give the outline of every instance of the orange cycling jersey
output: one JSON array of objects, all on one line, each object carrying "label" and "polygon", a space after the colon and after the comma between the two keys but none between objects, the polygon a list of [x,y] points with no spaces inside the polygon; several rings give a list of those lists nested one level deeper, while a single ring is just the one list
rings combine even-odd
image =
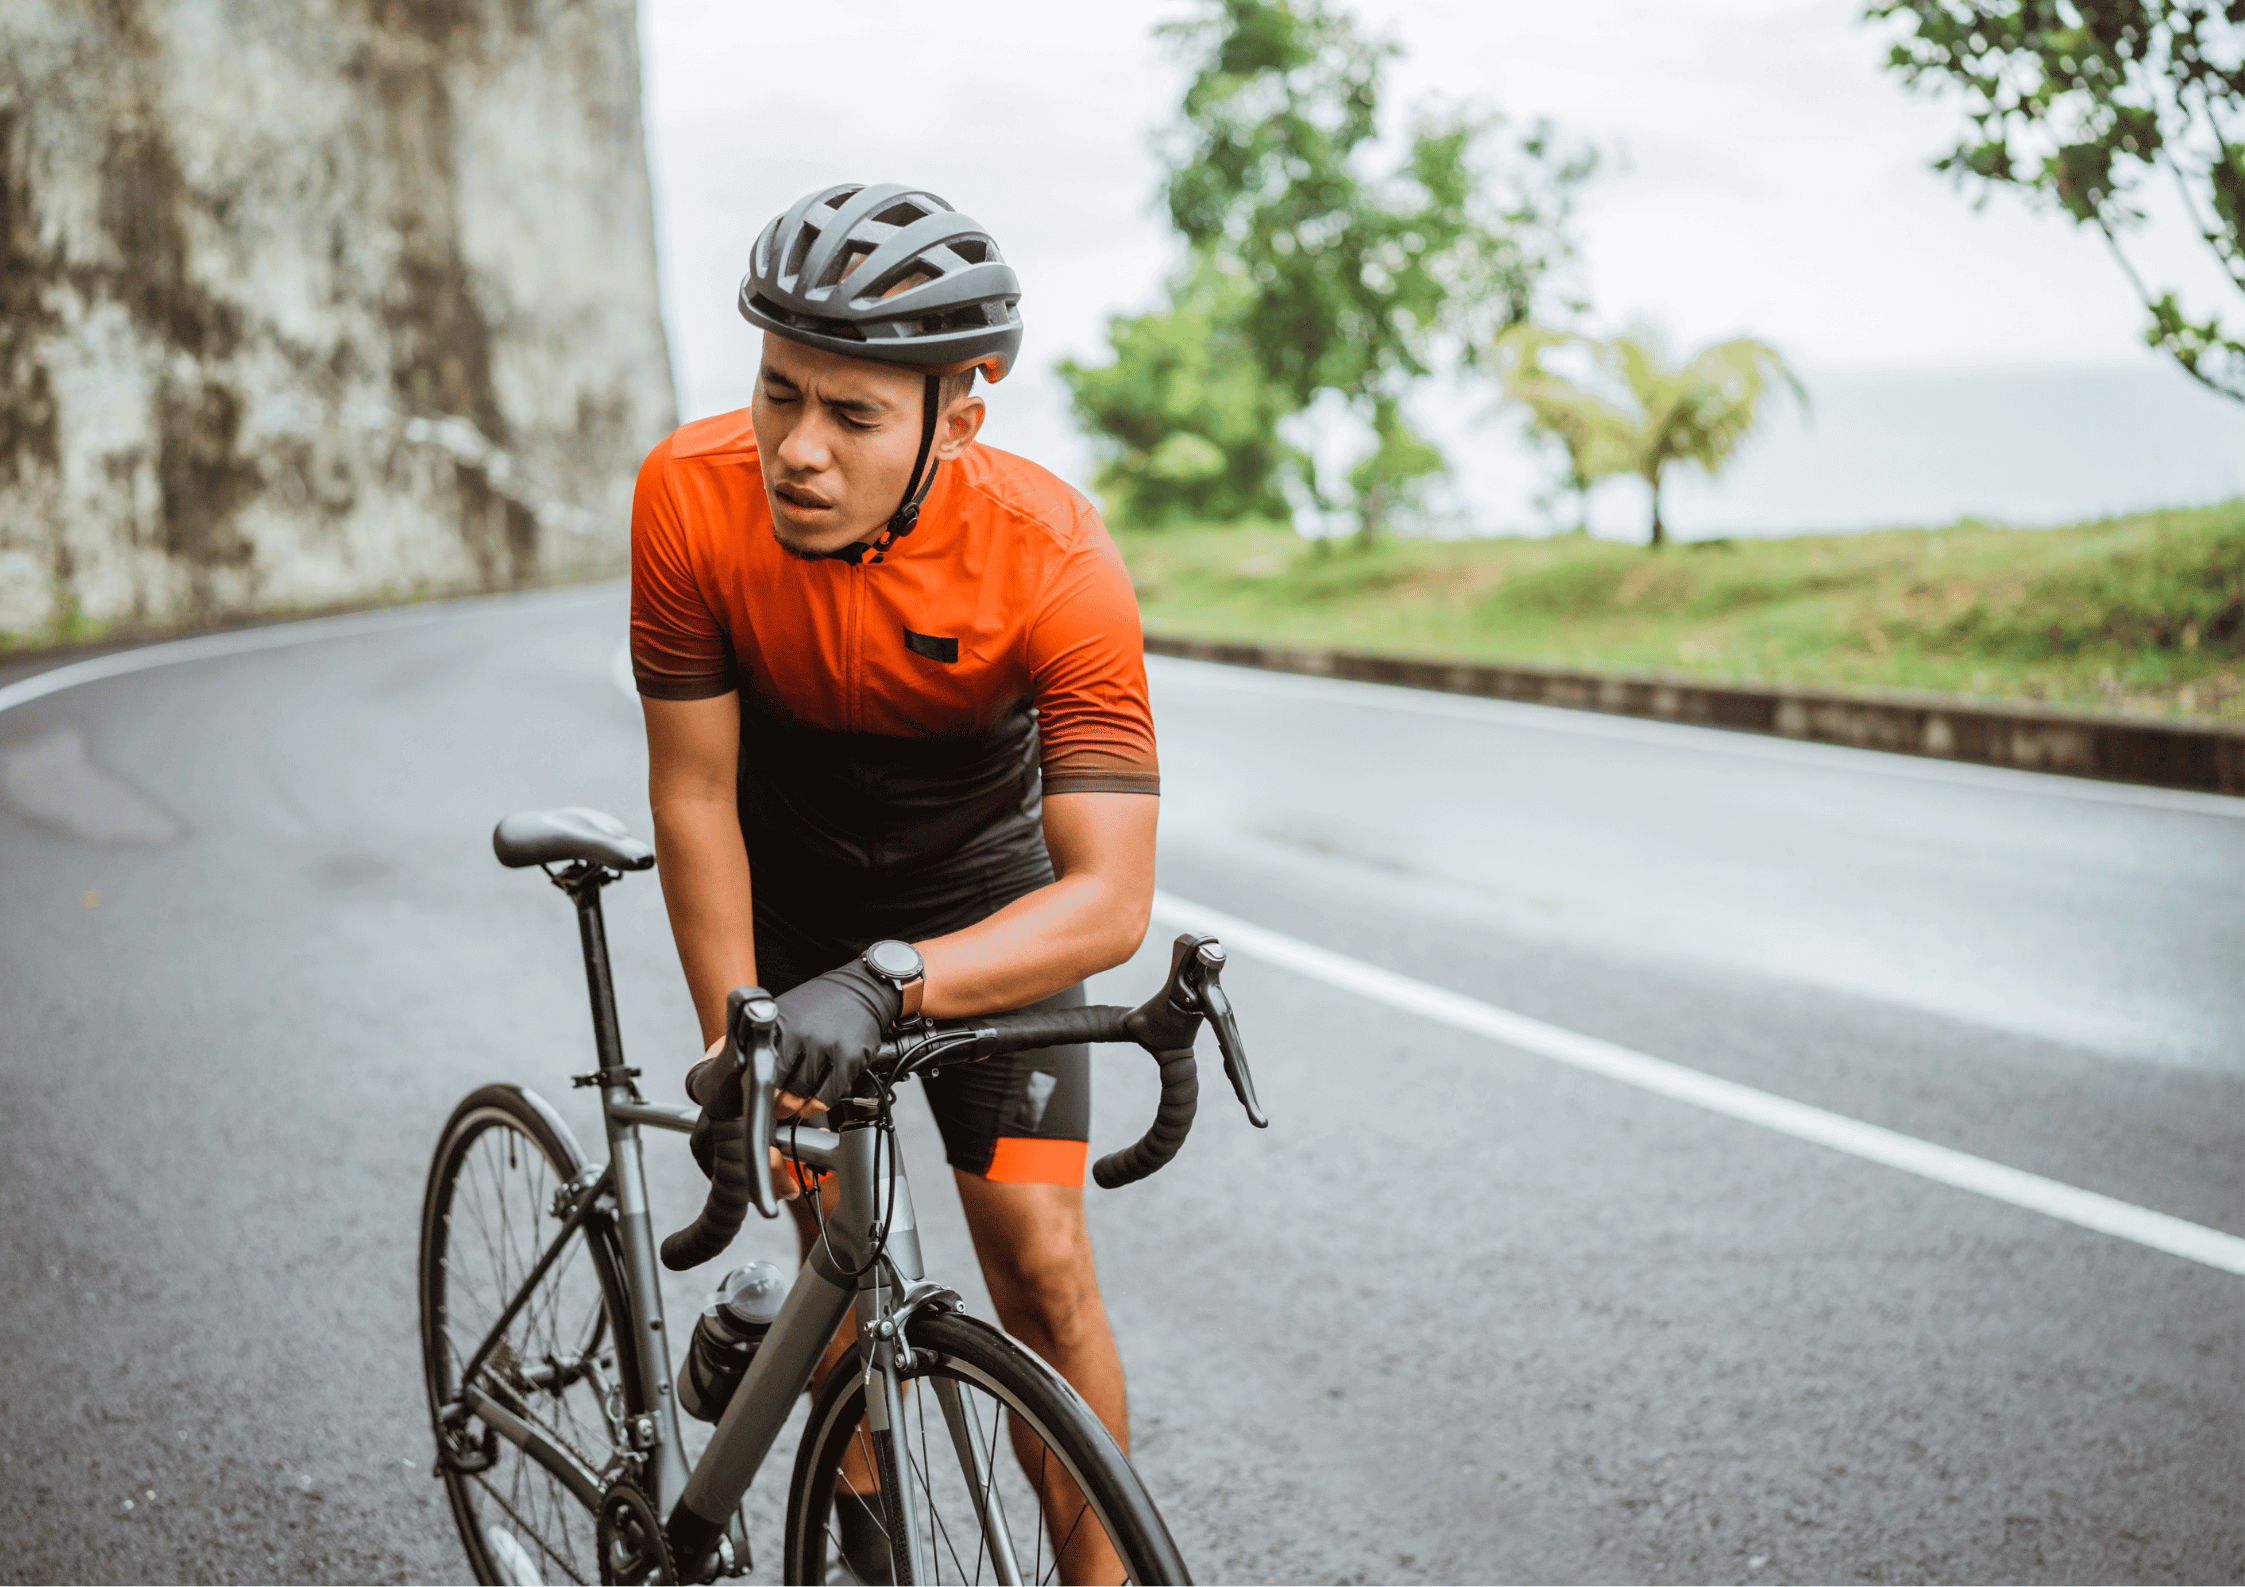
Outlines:
[{"label": "orange cycling jersey", "polygon": [[1089,502],[1044,469],[981,444],[940,465],[914,528],[882,557],[793,557],[775,539],[749,415],[744,410],[687,425],[654,450],[641,471],[634,507],[632,653],[640,693],[662,699],[711,698],[738,689],[741,715],[740,817],[754,876],[760,945],[784,931],[812,933],[802,951],[820,955],[858,938],[961,929],[1052,878],[1039,822],[1042,794],[1159,791],[1136,600],[1125,568]]},{"label": "orange cycling jersey", "polygon": [[956,741],[986,737],[1017,704],[1036,709],[1044,792],[1159,791],[1138,613],[1128,574],[1090,503],[1056,477],[1024,459],[978,444],[939,468],[912,534],[892,544],[881,561],[793,557],[776,541],[747,410],[688,424],[655,449],[643,467],[634,504],[632,654],[640,693],[665,700],[715,697],[741,687],[797,721],[834,732]]}]

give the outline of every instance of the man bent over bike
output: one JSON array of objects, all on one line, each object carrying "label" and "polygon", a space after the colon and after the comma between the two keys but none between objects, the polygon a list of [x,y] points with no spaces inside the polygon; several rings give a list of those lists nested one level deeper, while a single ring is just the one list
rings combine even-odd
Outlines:
[{"label": "man bent over bike", "polygon": [[[765,334],[752,406],[683,426],[649,454],[634,497],[631,652],[646,723],[659,875],[704,1040],[722,1046],[727,992],[748,984],[778,993],[782,1112],[817,1114],[844,1095],[894,1020],[1082,1004],[1081,980],[1130,957],[1146,932],[1153,890],[1158,776],[1136,601],[1124,566],[1091,504],[1044,468],[977,442],[986,411],[974,378],[1003,379],[1020,348],[1019,283],[986,230],[922,189],[840,185],[806,196],[763,229],[739,294],[740,313]],[[1097,1282],[1082,1200],[1090,1105],[1088,1050],[1079,1045],[948,1068],[925,1084],[1000,1322],[1063,1373],[1127,1449],[1126,1387]],[[1062,1555],[1066,1580],[1117,1580],[1121,1565],[1096,1530]],[[807,1250],[814,1220],[798,1200],[797,1223]]]}]

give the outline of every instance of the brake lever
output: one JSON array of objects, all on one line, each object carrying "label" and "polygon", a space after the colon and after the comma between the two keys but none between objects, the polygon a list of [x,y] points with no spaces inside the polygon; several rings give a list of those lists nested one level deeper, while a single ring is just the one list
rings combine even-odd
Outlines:
[{"label": "brake lever", "polygon": [[777,1003],[759,987],[736,988],[728,997],[728,1056],[743,1081],[747,1163],[751,1197],[761,1216],[775,1220],[781,1212],[772,1181],[770,1163],[775,1127],[773,1111],[777,1084]]},{"label": "brake lever", "polygon": [[1210,938],[1199,944],[1193,958],[1195,969],[1193,991],[1205,1018],[1212,1027],[1223,1059],[1226,1075],[1251,1124],[1258,1129],[1268,1128],[1268,1119],[1259,1102],[1232,1007],[1219,979],[1226,960],[1220,943]]}]

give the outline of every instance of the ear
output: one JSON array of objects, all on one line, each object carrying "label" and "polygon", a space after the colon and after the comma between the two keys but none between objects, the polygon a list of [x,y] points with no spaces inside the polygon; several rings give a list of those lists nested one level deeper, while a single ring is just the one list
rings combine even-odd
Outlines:
[{"label": "ear", "polygon": [[982,398],[971,390],[968,394],[953,402],[939,415],[932,455],[938,461],[953,460],[975,441],[986,416],[986,408]]}]

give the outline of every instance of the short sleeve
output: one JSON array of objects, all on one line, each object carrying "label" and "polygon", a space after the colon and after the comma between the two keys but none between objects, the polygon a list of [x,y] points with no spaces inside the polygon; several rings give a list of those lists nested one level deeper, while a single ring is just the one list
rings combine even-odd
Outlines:
[{"label": "short sleeve", "polygon": [[631,544],[632,551],[631,656],[638,693],[649,698],[676,700],[713,699],[736,689],[731,647],[702,590],[693,565],[686,524],[672,476],[672,442],[667,439],[650,454],[639,473],[633,502]]},{"label": "short sleeve", "polygon": [[1087,792],[1159,793],[1158,763],[1144,666],[1142,634],[1135,593],[1119,553],[1094,518],[1048,582],[1027,633],[1028,659],[1039,720],[1044,791],[1048,794]]}]

